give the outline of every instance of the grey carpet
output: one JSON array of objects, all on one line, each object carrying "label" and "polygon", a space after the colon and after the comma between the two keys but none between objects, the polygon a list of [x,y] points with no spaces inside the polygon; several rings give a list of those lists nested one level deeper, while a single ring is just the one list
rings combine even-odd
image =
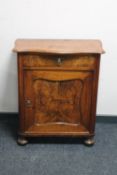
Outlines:
[{"label": "grey carpet", "polygon": [[96,127],[96,137],[95,135],[96,144],[92,147],[87,147],[82,144],[80,140],[70,138],[70,139],[53,138],[45,139],[47,138],[35,139],[31,139],[29,144],[25,146],[18,146],[16,142],[16,138],[17,120],[12,119],[8,120],[1,120],[0,123],[0,175],[116,175],[117,173],[117,123],[111,123],[97,122]]}]

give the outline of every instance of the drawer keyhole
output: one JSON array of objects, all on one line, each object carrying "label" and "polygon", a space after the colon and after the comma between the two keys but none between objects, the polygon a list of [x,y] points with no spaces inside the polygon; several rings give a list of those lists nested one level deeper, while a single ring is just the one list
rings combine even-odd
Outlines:
[{"label": "drawer keyhole", "polygon": [[30,99],[26,99],[25,102],[25,106],[27,107],[31,107],[32,105],[32,101]]},{"label": "drawer keyhole", "polygon": [[58,58],[57,61],[58,66],[60,66],[62,63],[62,59],[60,58]]}]

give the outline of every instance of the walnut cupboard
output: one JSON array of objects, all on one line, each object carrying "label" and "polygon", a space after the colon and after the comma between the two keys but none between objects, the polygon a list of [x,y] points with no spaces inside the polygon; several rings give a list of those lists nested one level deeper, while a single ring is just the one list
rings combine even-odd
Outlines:
[{"label": "walnut cupboard", "polygon": [[105,52],[103,51],[101,41],[97,40],[50,40],[18,39],[15,43],[14,52],[17,52],[18,66],[18,73],[19,95],[19,132],[18,143],[23,145],[28,142],[28,137],[51,136],[55,136],[80,137],[84,137],[84,142],[88,145],[94,144],[94,140],[93,138],[95,129],[96,109],[98,82],[99,73],[100,55]]}]

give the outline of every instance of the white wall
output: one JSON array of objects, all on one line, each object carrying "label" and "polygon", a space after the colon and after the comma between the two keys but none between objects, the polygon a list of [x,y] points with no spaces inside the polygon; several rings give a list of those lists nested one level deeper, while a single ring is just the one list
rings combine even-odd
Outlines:
[{"label": "white wall", "polygon": [[16,55],[12,51],[13,46],[16,38],[67,38],[94,39],[94,38],[102,40],[106,54],[102,56],[100,78],[98,98],[98,103],[97,114],[110,114],[117,115],[117,50],[117,16],[116,1],[114,0],[61,0],[0,0],[0,112],[18,112],[17,81],[17,66]]}]

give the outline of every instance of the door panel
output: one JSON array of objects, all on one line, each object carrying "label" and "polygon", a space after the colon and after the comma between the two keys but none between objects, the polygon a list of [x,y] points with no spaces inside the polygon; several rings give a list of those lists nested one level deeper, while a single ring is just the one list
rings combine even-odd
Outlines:
[{"label": "door panel", "polygon": [[[68,123],[79,124],[81,115],[80,113],[79,104],[80,100],[80,96],[82,92],[82,88],[83,86],[81,81],[79,80],[75,80],[59,81],[55,81],[41,80],[37,80],[34,82],[35,102],[35,109],[36,109],[35,113],[36,117],[35,116],[36,122],[36,123],[40,124],[55,123]],[[78,93],[77,91],[78,88]]]},{"label": "door panel", "polygon": [[26,70],[24,73],[24,91],[25,107],[26,105],[25,112],[25,127],[27,132],[32,132],[36,133],[37,131],[41,133],[51,132],[56,133],[56,130],[58,133],[67,132],[79,132],[79,129],[82,128],[81,131],[88,131],[89,124],[89,120],[91,113],[91,107],[93,76],[93,72],[87,71],[45,71],[37,71]]}]

